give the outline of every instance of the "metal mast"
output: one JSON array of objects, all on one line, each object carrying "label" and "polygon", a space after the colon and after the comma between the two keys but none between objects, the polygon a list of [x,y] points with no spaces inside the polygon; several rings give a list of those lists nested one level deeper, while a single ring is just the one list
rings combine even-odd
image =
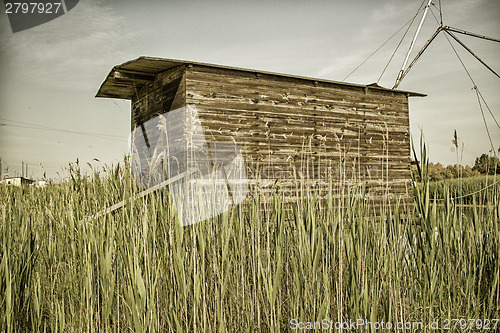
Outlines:
[{"label": "metal mast", "polygon": [[402,79],[403,74],[405,70],[406,65],[409,59],[410,55],[415,43],[420,31],[427,14],[429,9],[432,2],[432,0],[429,0],[425,8],[424,13],[417,29],[412,41],[401,69],[399,73],[394,86],[393,89],[397,88]]}]

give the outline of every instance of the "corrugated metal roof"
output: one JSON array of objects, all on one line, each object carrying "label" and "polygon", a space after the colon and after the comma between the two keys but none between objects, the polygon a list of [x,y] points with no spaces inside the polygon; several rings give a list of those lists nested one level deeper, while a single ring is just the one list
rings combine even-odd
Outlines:
[{"label": "corrugated metal roof", "polygon": [[97,93],[96,97],[114,98],[123,99],[132,99],[133,95],[145,84],[154,80],[156,74],[181,65],[195,65],[257,73],[283,77],[288,77],[297,79],[335,84],[380,90],[389,91],[406,94],[410,96],[417,96],[422,97],[427,95],[418,93],[399,90],[395,90],[381,87],[375,84],[368,85],[364,85],[314,78],[285,74],[276,73],[251,69],[238,68],[234,67],[171,59],[148,57],[142,56],[138,58],[113,67]]}]

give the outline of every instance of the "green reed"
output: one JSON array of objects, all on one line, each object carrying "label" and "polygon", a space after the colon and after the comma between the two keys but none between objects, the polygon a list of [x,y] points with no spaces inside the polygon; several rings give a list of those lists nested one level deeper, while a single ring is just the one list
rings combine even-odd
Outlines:
[{"label": "green reed", "polygon": [[[254,189],[242,204],[214,218],[183,228],[178,221],[172,200],[167,192],[157,192],[139,199],[133,199],[139,192],[126,168],[111,168],[85,176],[76,165],[70,167],[70,181],[44,188],[1,186],[0,191],[1,250],[0,277],[0,328],[7,332],[43,331],[52,332],[225,332],[261,332],[290,330],[290,320],[307,321],[363,319],[390,322],[442,320],[446,318],[498,318],[500,310],[499,272],[500,236],[499,226],[500,208],[474,204],[466,213],[453,205],[447,192],[442,206],[432,205],[427,178],[425,149],[421,152],[419,170],[422,181],[414,190],[414,206],[385,207],[385,215],[378,214],[356,193],[345,192],[343,196],[318,197],[304,192],[294,204],[286,203],[284,194],[277,190],[275,196],[262,196]],[[123,199],[127,202],[123,208],[95,218],[87,218]]]}]

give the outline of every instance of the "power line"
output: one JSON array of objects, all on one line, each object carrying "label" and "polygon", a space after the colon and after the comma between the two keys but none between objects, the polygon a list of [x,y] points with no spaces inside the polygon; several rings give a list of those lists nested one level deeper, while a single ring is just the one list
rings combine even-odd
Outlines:
[{"label": "power line", "polygon": [[479,90],[477,91],[483,102],[487,108],[489,112],[496,124],[499,129],[500,129],[500,125],[495,117],[492,112],[490,108],[486,102],[483,96]]},{"label": "power line", "polygon": [[411,22],[401,39],[393,53],[390,58],[388,62],[384,68],[380,76],[377,81],[377,85],[379,83],[382,77],[386,71],[388,67],[395,55],[397,51],[401,45],[403,41],[414,21],[422,9],[423,4],[424,6],[425,0],[421,3],[421,4],[417,12],[411,20],[406,23],[407,25],[410,21]]},{"label": "power line", "polygon": [[[377,52],[384,46],[396,35],[405,27],[411,22],[413,22],[414,18],[407,22],[399,29],[388,39],[380,46],[374,51],[362,62],[344,78],[343,81],[344,81],[349,77],[367,61]],[[405,33],[406,36],[406,34],[408,30]],[[407,28],[409,29],[410,27]]]},{"label": "power line", "polygon": [[444,29],[445,32],[453,38],[464,48],[471,54],[482,64],[489,70],[498,77],[500,78],[500,75],[497,73],[489,66],[482,60],[459,39],[454,35],[447,29]]},{"label": "power line", "polygon": [[105,139],[117,141],[123,141],[116,138],[110,137],[108,137],[105,135],[94,133],[89,133],[73,131],[65,130],[50,129],[35,127],[19,125],[11,124],[4,124],[4,125],[12,127],[41,130],[52,131],[62,132],[72,134],[91,136],[103,139]]},{"label": "power line", "polygon": [[73,134],[91,136],[111,140],[120,141],[124,141],[125,137],[117,135],[106,134],[98,133],[86,132],[82,131],[68,130],[51,127],[21,122],[3,118],[0,118],[0,120],[10,122],[13,124],[5,123],[0,123],[0,127],[7,126],[22,128],[42,130],[59,132]]},{"label": "power line", "polygon": [[[48,167],[47,166],[38,164],[34,162],[29,163],[29,164],[32,168],[36,169],[41,167],[42,169],[61,170],[61,166],[60,168]],[[10,162],[2,161],[3,164],[9,166],[20,166],[24,165],[22,163]]]},{"label": "power line", "polygon": [[[494,146],[486,120],[480,99],[480,95],[479,88],[478,88],[469,71],[462,60],[452,43],[448,36],[445,33],[445,36],[447,40],[461,64],[474,86],[473,87],[476,93],[480,108],[483,120],[493,153],[496,157],[496,152]],[[492,115],[494,120],[497,122],[495,118],[492,113]]]},{"label": "power line", "polygon": [[[454,197],[450,198],[452,202],[456,201],[456,200],[465,198],[481,192],[500,183],[500,181],[497,181],[493,183],[478,190],[467,194],[456,197]],[[431,200],[440,201],[445,201],[445,199],[433,199]]]},{"label": "power line", "polygon": [[499,40],[485,36],[479,35],[447,26],[443,26],[442,18],[441,3],[439,3],[440,9],[439,7],[440,21],[433,12],[432,7],[430,11],[432,15],[438,24],[440,26],[415,58],[403,75],[404,76],[418,59],[428,46],[441,31],[445,31],[445,36],[447,40],[473,84],[473,89],[475,90],[483,120],[490,143],[493,151],[495,152],[494,147],[484,113],[481,101],[483,101],[495,123],[500,128],[499,124],[485,100],[467,68],[451,42],[448,35],[454,38],[456,42],[466,49],[470,53],[480,62],[498,77],[499,75],[475,54],[463,43],[456,37],[449,30],[484,39],[500,42]]},{"label": "power line", "polygon": [[[66,130],[52,127],[34,124],[23,122],[8,119],[0,117],[0,120],[8,121],[14,123],[20,124],[33,127],[34,128],[45,129],[59,131],[74,133],[79,134],[97,135],[111,137],[123,138],[121,137],[123,136],[98,133],[84,132],[80,131]],[[8,125],[9,127],[9,124],[5,124],[3,125]]]}]

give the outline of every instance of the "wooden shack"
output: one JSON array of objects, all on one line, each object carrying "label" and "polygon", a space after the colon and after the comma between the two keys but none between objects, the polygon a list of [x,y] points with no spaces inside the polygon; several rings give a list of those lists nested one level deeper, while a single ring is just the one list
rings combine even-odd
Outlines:
[{"label": "wooden shack", "polygon": [[[404,91],[388,89],[375,85],[363,85],[194,62],[148,57],[141,57],[114,67],[101,86],[96,96],[131,100],[131,131],[145,130],[144,124],[156,117],[190,106],[196,108],[196,115],[212,155],[215,143],[234,142],[243,157],[246,176],[251,184],[256,184],[263,191],[275,192],[277,186],[286,191],[290,200],[294,200],[298,188],[322,192],[335,191],[340,194],[352,189],[366,200],[377,204],[411,200],[409,111],[408,97],[425,95]],[[146,146],[154,134],[144,135]],[[150,126],[149,132],[156,130]]]}]

